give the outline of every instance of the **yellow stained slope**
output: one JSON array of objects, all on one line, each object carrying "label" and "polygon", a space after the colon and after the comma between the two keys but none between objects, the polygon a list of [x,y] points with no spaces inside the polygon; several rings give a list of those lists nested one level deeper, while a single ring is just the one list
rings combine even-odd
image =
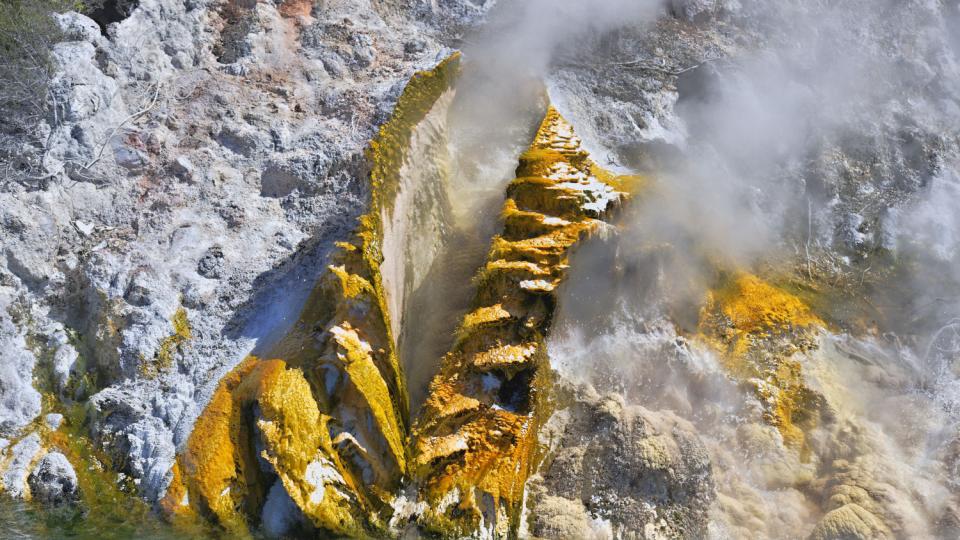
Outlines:
[{"label": "yellow stained slope", "polygon": [[816,347],[816,332],[825,325],[801,299],[750,274],[739,272],[730,277],[720,288],[710,292],[700,315],[699,331],[703,339],[719,351],[723,362],[733,376],[752,387],[766,408],[765,417],[773,425],[778,428],[787,446],[799,450],[804,460],[808,453],[804,432],[815,425],[821,398],[804,384],[801,363],[793,354]]},{"label": "yellow stained slope", "polygon": [[[280,360],[263,361],[251,356],[222,380],[209,404],[198,420],[175,469],[174,481],[161,506],[175,513],[185,511],[184,501],[235,534],[246,535],[253,517],[243,511],[261,507],[272,475],[263,471],[259,459],[269,462],[292,498],[317,527],[339,534],[354,534],[360,531],[351,501],[341,493],[349,492],[348,481],[341,476],[327,475],[321,483],[310,483],[309,469],[316,464],[338,464],[339,459],[332,447],[326,425],[328,418],[321,415],[308,383],[299,369],[290,369]],[[256,451],[254,425],[265,447],[259,455]]]},{"label": "yellow stained slope", "polygon": [[[238,535],[245,535],[257,524],[267,491],[278,479],[296,504],[318,529],[327,534],[354,536],[382,535],[391,513],[390,504],[407,470],[406,446],[408,419],[407,392],[395,350],[380,271],[384,216],[390,214],[399,183],[399,175],[414,129],[451,85],[459,70],[459,56],[455,54],[430,71],[417,73],[406,87],[389,121],[382,126],[366,153],[371,166],[371,198],[369,212],[361,217],[358,229],[349,242],[339,242],[328,269],[309,298],[296,324],[269,355],[277,360],[246,359],[223,379],[195,425],[185,449],[174,469],[174,479],[161,506],[171,514],[196,511]],[[260,455],[254,440],[263,445]]]}]

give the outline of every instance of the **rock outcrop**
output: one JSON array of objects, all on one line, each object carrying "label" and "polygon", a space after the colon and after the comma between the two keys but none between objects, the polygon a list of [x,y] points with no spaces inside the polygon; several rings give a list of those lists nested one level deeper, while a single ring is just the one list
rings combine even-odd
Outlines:
[{"label": "rock outcrop", "polygon": [[37,464],[28,478],[31,494],[34,499],[47,504],[56,504],[75,501],[78,497],[78,479],[72,465],[62,453],[54,451],[44,455]]},{"label": "rock outcrop", "polygon": [[626,404],[619,394],[600,395],[589,385],[573,385],[564,381],[557,390],[557,401],[567,405],[558,409],[539,435],[549,449],[539,473],[531,479],[529,506],[530,533],[537,538],[603,538],[610,534],[618,538],[699,538],[707,536],[709,510],[714,498],[710,457],[694,426],[670,412],[657,412]]},{"label": "rock outcrop", "polygon": [[[666,537],[954,538],[960,528],[958,252],[960,69],[955,2],[676,0],[655,3],[608,2],[568,11],[562,2],[451,0],[109,0],[93,12],[55,14],[62,42],[49,44],[49,81],[26,122],[0,122],[0,495],[64,506],[93,523],[139,523],[159,513],[187,536],[191,527],[232,535],[383,537],[424,535],[557,538]],[[483,189],[459,191],[499,163],[512,163],[537,126],[524,120],[503,131],[511,151],[448,166],[448,157],[489,147],[448,138],[447,116],[495,125],[511,110],[538,116],[545,104],[526,89],[530,67],[553,104],[512,180],[497,173]],[[632,184],[600,165],[655,174],[658,193],[613,227],[609,223]],[[469,208],[484,226],[461,230],[455,201],[495,192]],[[562,358],[546,342],[573,303],[583,311],[565,321]],[[459,117],[457,96],[490,94]],[[492,32],[470,32],[494,8]],[[482,258],[499,207],[502,229]],[[477,75],[458,89],[453,81],[460,67]],[[458,276],[483,264],[472,285]]]},{"label": "rock outcrop", "polygon": [[417,74],[406,87],[390,120],[384,124],[369,150],[372,202],[351,242],[340,242],[325,273],[290,332],[270,350],[271,361],[250,357],[224,378],[197,422],[174,472],[175,479],[162,504],[173,515],[194,510],[235,532],[244,532],[258,525],[270,494],[282,490],[313,528],[331,534],[353,536],[385,534],[392,511],[390,506],[407,471],[408,401],[391,324],[391,315],[380,269],[383,260],[384,224],[396,210],[401,168],[405,162],[414,130],[449,89],[457,74],[459,57],[453,55],[431,71]]},{"label": "rock outcrop", "polygon": [[495,536],[508,536],[518,531],[526,481],[538,462],[537,433],[549,413],[551,374],[544,340],[549,331],[555,303],[554,291],[566,274],[570,249],[583,237],[601,231],[606,225],[602,220],[616,210],[625,194],[617,189],[621,181],[592,162],[571,127],[553,107],[547,113],[529,149],[521,156],[516,179],[509,185],[503,210],[504,232],[493,240],[486,264],[476,277],[477,290],[472,309],[461,322],[454,348],[445,356],[413,432],[412,472],[420,487],[420,498],[427,505],[418,522],[429,531],[445,535],[468,535],[482,531]]},{"label": "rock outcrop", "polygon": [[[452,52],[437,41],[443,32],[420,15],[386,2],[238,2],[143,0],[101,26],[82,14],[69,13],[56,17],[66,41],[53,47],[50,115],[38,121],[39,147],[18,141],[15,162],[30,164],[32,179],[17,177],[0,185],[0,344],[0,435],[12,446],[29,432],[28,425],[41,412],[40,392],[53,394],[56,402],[89,401],[89,436],[131,477],[148,500],[160,500],[173,478],[172,467],[178,448],[183,450],[194,423],[224,377],[259,343],[264,350],[287,333],[326,267],[335,241],[347,239],[370,198],[364,150],[378,128],[388,120],[406,83],[416,70],[431,68]],[[468,25],[484,15],[485,8],[458,9],[454,1],[443,21]]]},{"label": "rock outcrop", "polygon": [[824,406],[823,397],[805,384],[802,369],[802,361],[794,356],[817,348],[817,333],[825,325],[801,299],[752,275],[740,272],[728,278],[725,285],[710,292],[701,313],[699,328],[703,337],[716,347],[731,375],[752,389],[766,409],[764,415],[767,421],[779,430],[785,445],[799,451],[803,460],[810,450],[805,433],[817,426],[821,410]]}]

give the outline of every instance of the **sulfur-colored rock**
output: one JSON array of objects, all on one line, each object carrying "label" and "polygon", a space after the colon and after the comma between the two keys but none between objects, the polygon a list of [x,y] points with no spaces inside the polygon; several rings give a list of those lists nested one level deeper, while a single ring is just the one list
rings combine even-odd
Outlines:
[{"label": "sulfur-colored rock", "polygon": [[728,278],[725,285],[709,293],[706,304],[701,311],[699,330],[704,339],[719,351],[721,360],[734,378],[753,390],[765,408],[765,419],[779,430],[787,446],[799,451],[804,460],[809,452],[805,431],[815,427],[824,398],[804,383],[801,363],[793,354],[817,348],[816,332],[825,325],[801,299],[753,275],[740,272]]},{"label": "sulfur-colored rock", "polygon": [[[269,360],[249,357],[223,379],[195,425],[174,472],[175,479],[161,506],[170,514],[196,511],[237,535],[254,530],[267,506],[293,506],[313,528],[326,534],[353,537],[384,535],[392,513],[391,504],[407,471],[408,402],[381,272],[384,221],[389,217],[398,188],[398,177],[414,128],[448,90],[459,68],[456,54],[430,71],[416,74],[403,93],[390,120],[381,127],[368,152],[373,196],[369,212],[361,217],[358,229],[348,242],[339,242],[328,266],[293,327],[269,352]],[[268,520],[266,527],[275,532],[292,525],[286,519]]]},{"label": "sulfur-colored rock", "polygon": [[419,520],[420,527],[432,533],[455,536],[483,533],[503,537],[517,533],[526,480],[538,461],[537,432],[549,413],[547,401],[551,377],[544,344],[555,303],[552,291],[564,278],[570,251],[580,239],[602,228],[602,219],[615,209],[624,195],[598,177],[610,177],[588,158],[572,128],[553,107],[549,109],[530,148],[521,156],[516,179],[509,185],[502,215],[505,224],[503,234],[493,240],[486,265],[479,273],[472,311],[463,318],[454,348],[445,356],[413,433],[414,477],[419,482],[421,499],[426,507]]}]

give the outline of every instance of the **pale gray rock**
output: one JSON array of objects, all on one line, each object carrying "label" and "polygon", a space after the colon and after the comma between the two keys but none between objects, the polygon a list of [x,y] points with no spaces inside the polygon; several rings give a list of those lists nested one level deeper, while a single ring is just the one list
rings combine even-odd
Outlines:
[{"label": "pale gray rock", "polygon": [[127,447],[126,454],[131,461],[129,467],[131,474],[142,481],[144,494],[148,499],[153,500],[159,499],[163,494],[172,478],[171,470],[176,454],[176,449],[173,443],[172,434],[161,419],[154,417],[147,417],[130,425],[125,428]]},{"label": "pale gray rock", "polygon": [[180,180],[188,181],[192,180],[195,172],[194,164],[186,156],[181,156],[176,158],[171,166],[171,170]]},{"label": "pale gray rock", "polygon": [[598,519],[608,522],[616,538],[685,538],[706,536],[709,508],[715,496],[709,456],[693,425],[670,412],[654,412],[639,406],[626,404],[618,393],[601,396],[590,386],[574,386],[562,381],[558,401],[572,404],[555,413],[544,428],[541,439],[550,442],[551,448],[538,475],[530,481],[533,535],[545,538],[560,538],[602,536],[592,523]]},{"label": "pale gray rock", "polygon": [[52,53],[54,61],[61,69],[54,78],[51,84],[51,91],[62,112],[64,121],[77,122],[90,118],[102,110],[110,108],[118,90],[118,86],[112,78],[104,76],[100,71],[96,59],[96,47],[87,41],[62,42],[55,45]]},{"label": "pale gray rock", "polygon": [[68,385],[75,366],[79,358],[79,352],[69,343],[64,343],[56,348],[53,358],[53,374],[58,391],[63,391]]},{"label": "pale gray rock", "polygon": [[28,349],[23,335],[13,322],[8,312],[10,308],[9,299],[3,296],[4,292],[0,287],[0,436],[12,438],[41,412],[41,396],[32,386],[34,368],[36,361],[34,354]]},{"label": "pale gray rock", "polygon": [[74,12],[65,12],[67,13],[54,14],[54,18],[64,35],[64,38],[69,41],[85,41],[93,43],[98,43],[102,38],[101,32],[96,22],[84,15]]},{"label": "pale gray rock", "polygon": [[76,500],[79,495],[78,481],[74,468],[63,454],[59,452],[48,452],[39,461],[30,474],[28,481],[32,498],[37,501],[47,504],[59,504]]},{"label": "pale gray rock", "polygon": [[80,358],[80,354],[70,341],[65,328],[59,323],[53,323],[43,331],[47,336],[47,349],[54,352],[51,366],[54,387],[62,393],[66,389],[77,362]]},{"label": "pale gray rock", "polygon": [[708,18],[720,15],[727,15],[735,13],[742,7],[738,0],[670,0],[669,7],[674,14],[690,22],[705,22]]},{"label": "pale gray rock", "polygon": [[5,470],[0,471],[0,482],[5,493],[14,498],[22,498],[27,496],[29,487],[27,481],[31,465],[42,450],[41,437],[35,432],[29,434],[7,450],[4,457],[8,459]]},{"label": "pale gray rock", "polygon": [[61,426],[64,419],[63,415],[58,413],[50,413],[44,416],[44,420],[48,427],[53,430],[57,430]]},{"label": "pale gray rock", "polygon": [[[70,274],[73,292],[67,323],[83,335],[86,350],[78,350],[108,387],[94,388],[92,434],[138,480],[145,496],[155,500],[166,488],[176,448],[182,444],[219,379],[256,346],[275,338],[294,317],[320,272],[331,242],[346,236],[366,203],[362,151],[377,122],[383,122],[404,83],[415,70],[429,67],[449,52],[432,39],[419,37],[418,23],[384,18],[366,2],[327,2],[306,18],[287,19],[272,3],[259,3],[249,15],[257,21],[231,37],[210,30],[224,15],[206,1],[187,6],[170,0],[144,0],[128,18],[110,27],[110,41],[97,44],[98,72],[86,72],[95,83],[118,85],[117,101],[88,120],[69,121],[57,134],[78,136],[58,146],[91,158],[109,138],[104,157],[83,173],[78,190],[85,201],[73,206],[71,219],[97,224]],[[179,308],[186,308],[193,337],[170,352],[174,363],[149,376],[161,344],[175,332],[171,321]],[[242,53],[227,67],[216,58],[218,41],[230,37]],[[320,50],[342,52],[343,70],[332,77],[325,70]],[[143,115],[127,121],[113,137],[107,132],[133,113],[145,110]],[[316,107],[322,93],[339,96],[327,107]],[[404,50],[404,43],[422,39],[420,54]],[[77,45],[75,56],[85,62],[90,49]],[[288,41],[300,31],[303,51]],[[248,83],[254,79],[273,82],[261,85]]]}]

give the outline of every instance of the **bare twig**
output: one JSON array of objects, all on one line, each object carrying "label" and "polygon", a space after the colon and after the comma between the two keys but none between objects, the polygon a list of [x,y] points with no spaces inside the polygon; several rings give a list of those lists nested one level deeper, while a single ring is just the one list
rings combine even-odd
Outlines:
[{"label": "bare twig", "polygon": [[121,128],[127,123],[136,119],[150,111],[156,104],[159,95],[161,84],[157,82],[153,98],[148,106],[128,116],[112,129],[101,146],[95,158],[86,164],[80,167],[79,171],[84,171],[88,169],[98,162],[102,157],[106,147]]}]

